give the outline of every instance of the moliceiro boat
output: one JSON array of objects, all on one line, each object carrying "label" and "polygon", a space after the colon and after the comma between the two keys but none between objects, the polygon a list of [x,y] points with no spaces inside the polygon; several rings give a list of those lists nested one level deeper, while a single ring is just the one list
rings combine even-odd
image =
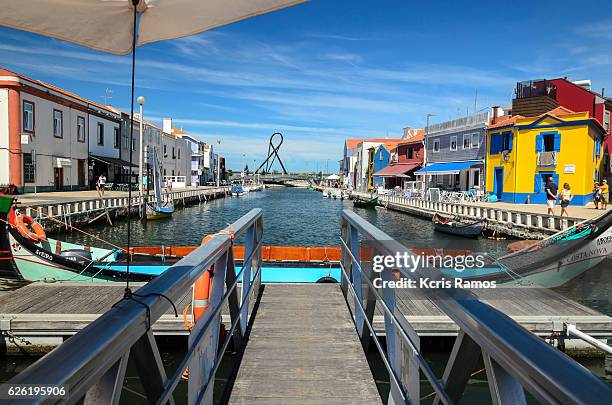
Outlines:
[{"label": "moliceiro boat", "polygon": [[540,241],[533,241],[520,250],[505,253],[496,256],[490,255],[485,255],[485,266],[480,268],[463,269],[453,268],[440,268],[439,270],[446,275],[467,280],[494,281],[499,284],[527,285],[548,288],[557,287],[576,277],[600,263],[612,254],[612,211],[608,211],[597,218],[585,221]]},{"label": "moliceiro boat", "polygon": [[[71,243],[48,237],[40,227],[33,233],[34,226],[25,230],[18,227],[18,218],[24,215],[12,206],[0,214],[0,268],[14,272],[18,278],[32,282],[40,281],[45,282],[123,282],[128,278],[127,269],[128,251],[118,246],[109,249]],[[262,246],[262,282],[338,282],[340,278],[339,259],[341,250],[337,247],[322,247]],[[131,258],[129,279],[135,281],[148,281],[161,274],[171,266],[197,248],[197,246],[160,246],[158,247],[134,247],[130,249]],[[244,256],[244,246],[234,246],[234,256],[239,262]],[[9,197],[0,196],[1,200]],[[39,224],[33,220],[31,224]]]}]

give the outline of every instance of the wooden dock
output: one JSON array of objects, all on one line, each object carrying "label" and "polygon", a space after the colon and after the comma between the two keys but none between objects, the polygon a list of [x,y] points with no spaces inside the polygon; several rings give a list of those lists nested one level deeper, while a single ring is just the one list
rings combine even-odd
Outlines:
[{"label": "wooden dock", "polygon": [[333,284],[267,284],[264,288],[232,391],[229,403],[237,404],[304,403],[328,403],[332,397],[334,402],[346,404],[382,403],[367,361],[339,285]]},{"label": "wooden dock", "polygon": [[[0,292],[0,329],[23,337],[44,336],[66,337],[76,333],[106,311],[123,296],[124,284],[103,282],[91,284],[77,283],[44,283],[40,282],[27,285],[16,290]],[[482,300],[510,316],[524,327],[541,336],[548,336],[564,322],[575,323],[581,331],[596,336],[612,336],[612,318],[560,295],[552,290],[521,287],[499,287],[494,289],[476,291]],[[455,336],[458,330],[454,322],[416,289],[404,289],[397,292],[398,307],[420,336]],[[180,315],[177,319],[170,310],[153,325],[154,333],[160,335],[187,335],[180,313],[190,300],[192,295],[186,293],[176,304]],[[374,325],[377,331],[384,331],[382,312],[377,310],[374,317]],[[301,287],[307,290],[317,291],[320,285],[308,284]],[[229,311],[224,311],[224,320],[229,325]],[[272,291],[279,285],[267,283],[266,287]],[[131,283],[136,289],[144,283]],[[342,310],[347,311],[343,301]],[[317,299],[324,299],[317,294]]]}]

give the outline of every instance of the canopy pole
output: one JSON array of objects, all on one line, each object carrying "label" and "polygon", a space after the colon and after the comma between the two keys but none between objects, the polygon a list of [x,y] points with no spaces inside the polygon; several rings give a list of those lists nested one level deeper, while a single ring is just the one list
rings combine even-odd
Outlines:
[{"label": "canopy pole", "polygon": [[130,168],[129,172],[128,189],[128,213],[127,218],[128,222],[127,233],[127,254],[126,277],[126,286],[124,294],[124,298],[129,299],[133,295],[129,285],[130,267],[132,256],[130,248],[131,246],[131,222],[132,194],[132,173],[131,169],[133,162],[133,152],[132,148],[133,142],[134,120],[134,104],[135,82],[136,41],[137,9],[140,0],[132,0],[134,10],[133,15],[133,27],[132,50],[131,92],[131,102],[130,125],[130,139],[128,147],[130,152],[129,155],[129,164]]}]

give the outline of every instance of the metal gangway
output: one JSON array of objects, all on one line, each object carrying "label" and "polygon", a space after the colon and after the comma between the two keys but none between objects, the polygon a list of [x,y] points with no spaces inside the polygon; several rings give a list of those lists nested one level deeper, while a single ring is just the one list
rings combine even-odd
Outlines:
[{"label": "metal gangway", "polygon": [[[186,368],[189,372],[186,403],[213,403],[215,376],[230,342],[247,352],[256,339],[266,339],[266,335],[249,336],[251,325],[257,325],[258,317],[254,302],[261,289],[261,250],[263,230],[262,210],[254,209],[136,292],[132,298],[123,300],[61,345],[12,379],[9,384],[65,385],[69,395],[61,398],[27,399],[29,403],[56,402],[63,403],[114,404],[120,401],[128,361],[134,365],[149,403],[163,404],[185,399],[175,397],[175,391]],[[434,374],[420,350],[420,339],[398,306],[400,291],[392,288],[374,288],[374,277],[392,281],[397,274],[388,267],[379,274],[371,271],[371,255],[413,254],[402,245],[351,211],[344,210],[341,220],[341,238],[342,252],[340,294],[342,311],[352,316],[357,345],[367,348],[374,343],[389,374],[391,388],[387,403],[419,403],[422,399],[419,375],[425,376],[435,395],[433,403],[452,404],[461,399],[471,375],[483,362],[493,403],[527,403],[526,391],[543,403],[612,403],[612,390],[585,368],[528,331],[504,314],[477,299],[472,293],[458,289],[427,289],[428,298],[457,324],[459,333],[442,377]],[[151,327],[181,297],[188,293],[197,279],[214,265],[213,285],[208,309],[191,331],[186,352],[173,374],[166,375]],[[237,272],[232,248],[236,240],[245,244],[243,267]],[[228,306],[231,320],[226,340],[219,342],[221,314]],[[383,311],[385,342],[378,336],[372,318],[377,309]],[[348,361],[340,365],[349,374],[356,369],[356,365]],[[283,294],[274,296],[278,308],[282,308]],[[400,269],[403,276],[413,278],[418,276]],[[333,393],[326,398],[326,403],[334,403]],[[292,353],[288,351],[286,364],[290,364]],[[328,379],[340,381],[335,374]],[[268,372],[262,364],[261,374]],[[241,398],[249,403],[249,396]]]}]

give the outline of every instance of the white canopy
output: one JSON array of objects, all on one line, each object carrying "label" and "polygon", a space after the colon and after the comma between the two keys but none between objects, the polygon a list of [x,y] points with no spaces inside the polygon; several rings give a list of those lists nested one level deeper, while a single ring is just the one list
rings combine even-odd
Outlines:
[{"label": "white canopy", "polygon": [[326,177],[327,180],[339,180],[340,177],[338,175],[334,174],[331,175]]},{"label": "white canopy", "polygon": [[[115,54],[127,54],[132,50],[133,14],[132,0],[1,0],[0,25],[44,35],[75,43],[98,50]],[[244,19],[273,11],[306,1],[307,0],[140,0],[138,7],[140,15],[137,46],[157,41],[178,38],[195,34]]]}]

